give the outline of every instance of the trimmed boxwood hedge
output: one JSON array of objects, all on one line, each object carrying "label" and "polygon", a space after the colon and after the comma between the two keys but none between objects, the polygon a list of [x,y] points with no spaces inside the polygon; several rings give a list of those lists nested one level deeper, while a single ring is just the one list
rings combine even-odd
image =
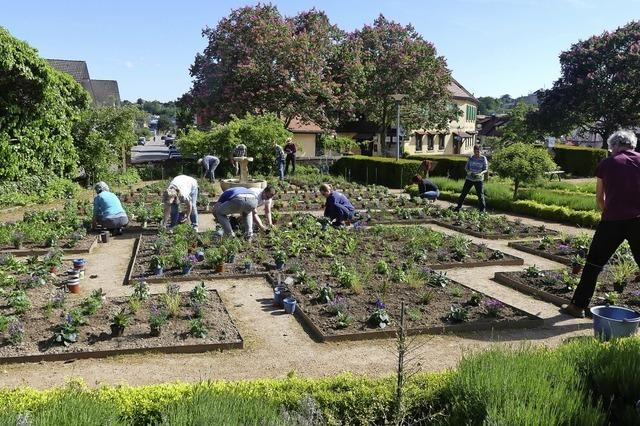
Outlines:
[{"label": "trimmed boxwood hedge", "polygon": [[602,159],[606,158],[608,154],[606,150],[602,149],[563,145],[555,145],[554,150],[555,155],[554,160],[561,170],[576,176],[591,177],[595,176],[596,168],[598,164]]},{"label": "trimmed boxwood hedge", "polygon": [[349,180],[354,180],[366,184],[374,184],[386,186],[390,188],[402,188],[411,182],[411,178],[419,171],[422,161],[414,160],[401,159],[397,161],[393,158],[361,156],[344,156],[334,163],[331,169],[331,173],[337,175],[342,176]]},{"label": "trimmed boxwood hedge", "polygon": [[465,167],[468,160],[468,156],[460,155],[453,155],[449,156],[439,155],[412,155],[406,158],[413,159],[422,161],[426,159],[436,161],[437,163],[435,169],[430,172],[430,176],[440,176],[449,177],[453,179],[462,179],[466,178],[466,172]]}]

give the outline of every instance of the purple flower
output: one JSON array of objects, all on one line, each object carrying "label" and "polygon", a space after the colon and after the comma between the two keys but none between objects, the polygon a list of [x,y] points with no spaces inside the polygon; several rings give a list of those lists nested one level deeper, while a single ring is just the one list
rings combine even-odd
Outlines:
[{"label": "purple flower", "polygon": [[635,290],[630,293],[632,297],[640,298],[640,290]]},{"label": "purple flower", "polygon": [[377,299],[375,303],[376,307],[376,309],[383,310],[381,309],[386,309],[386,305],[379,299]]}]

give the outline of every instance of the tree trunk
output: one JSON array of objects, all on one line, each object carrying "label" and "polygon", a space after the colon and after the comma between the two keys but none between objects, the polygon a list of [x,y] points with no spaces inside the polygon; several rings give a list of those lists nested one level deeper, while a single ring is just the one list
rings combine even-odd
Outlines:
[{"label": "tree trunk", "polygon": [[514,192],[513,201],[517,201],[518,195],[519,184],[519,180],[514,180]]},{"label": "tree trunk", "polygon": [[123,144],[122,149],[122,167],[123,173],[126,172],[127,168],[126,163],[126,148]]}]

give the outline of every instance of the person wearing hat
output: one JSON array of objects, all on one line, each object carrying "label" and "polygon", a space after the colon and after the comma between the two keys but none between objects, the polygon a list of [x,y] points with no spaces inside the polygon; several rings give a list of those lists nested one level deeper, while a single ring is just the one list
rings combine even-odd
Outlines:
[{"label": "person wearing hat", "polygon": [[203,177],[209,179],[212,183],[215,182],[215,171],[220,163],[220,161],[218,157],[211,155],[205,155],[205,156],[197,160],[197,164],[202,166],[203,170]]},{"label": "person wearing hat", "polygon": [[116,195],[111,192],[107,184],[101,181],[96,184],[94,188],[97,194],[93,202],[93,219],[92,224],[93,228],[101,227],[110,230],[113,235],[121,235],[123,227],[127,225],[129,221],[128,217],[120,201]]},{"label": "person wearing hat", "polygon": [[284,147],[284,151],[286,155],[285,164],[285,170],[284,174],[289,176],[289,167],[291,164],[291,174],[295,174],[296,159],[296,155],[297,149],[295,144],[292,139],[293,138],[288,138]]},{"label": "person wearing hat", "polygon": [[[198,184],[195,178],[185,175],[177,175],[170,183],[168,187],[163,193],[164,219],[163,223],[168,230],[179,223],[184,223],[189,218],[194,229],[198,232],[198,215],[197,210]],[[185,210],[182,215],[179,213],[179,204],[185,205]]]}]

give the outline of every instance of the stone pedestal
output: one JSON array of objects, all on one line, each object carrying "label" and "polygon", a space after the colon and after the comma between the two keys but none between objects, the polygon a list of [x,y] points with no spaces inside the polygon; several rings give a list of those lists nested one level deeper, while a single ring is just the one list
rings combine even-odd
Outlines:
[{"label": "stone pedestal", "polygon": [[225,179],[221,180],[220,184],[223,191],[230,188],[234,187],[257,188],[263,189],[267,185],[266,181],[262,180],[254,179],[250,179],[248,173],[248,163],[253,161],[253,157],[233,157],[233,160],[239,164],[240,175],[240,179]]}]

